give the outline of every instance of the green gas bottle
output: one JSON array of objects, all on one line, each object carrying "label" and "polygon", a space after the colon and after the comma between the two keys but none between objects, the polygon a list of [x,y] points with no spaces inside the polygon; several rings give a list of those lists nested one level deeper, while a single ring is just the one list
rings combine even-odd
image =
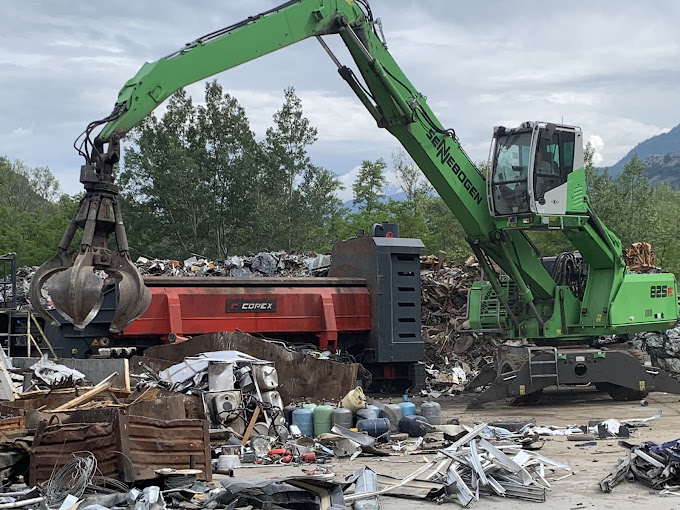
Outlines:
[{"label": "green gas bottle", "polygon": [[332,419],[333,407],[329,405],[318,405],[313,409],[314,431],[315,436],[330,432],[332,427]]}]

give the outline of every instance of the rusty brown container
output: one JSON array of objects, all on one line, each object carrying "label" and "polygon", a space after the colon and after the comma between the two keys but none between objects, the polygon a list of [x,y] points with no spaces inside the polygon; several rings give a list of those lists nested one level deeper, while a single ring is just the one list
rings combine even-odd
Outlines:
[{"label": "rusty brown container", "polygon": [[194,419],[160,420],[139,416],[129,416],[117,408],[113,413],[112,423],[73,423],[49,426],[43,421],[36,432],[30,459],[30,485],[45,482],[68,461],[73,452],[91,452],[96,456],[99,471],[104,475],[128,482],[157,478],[156,470],[163,468],[185,469],[194,468],[202,471],[199,479],[210,481],[212,477],[208,421]]}]

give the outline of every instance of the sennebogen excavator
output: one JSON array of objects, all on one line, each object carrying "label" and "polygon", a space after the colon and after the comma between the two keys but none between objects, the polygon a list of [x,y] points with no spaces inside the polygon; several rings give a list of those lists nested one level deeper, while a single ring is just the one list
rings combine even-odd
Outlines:
[{"label": "sennebogen excavator", "polygon": [[[480,402],[508,397],[532,400],[547,386],[594,384],[618,399],[634,399],[654,390],[680,393],[680,383],[661,370],[641,363],[638,354],[620,346],[598,347],[594,340],[601,336],[664,330],[674,326],[678,317],[678,303],[673,273],[633,274],[626,268],[619,239],[600,221],[588,201],[581,128],[548,122],[524,122],[518,127],[494,127],[489,174],[481,173],[460,146],[454,130],[444,127],[389,53],[382,34],[382,26],[366,0],[291,0],[273,9],[203,36],[153,63],[146,63],[123,87],[110,115],[87,126],[79,150],[85,161],[79,178],[87,191],[60,244],[56,255],[37,271],[30,290],[32,304],[48,322],[55,321],[40,304],[39,293],[47,281],[55,307],[77,327],[84,328],[100,308],[103,282],[94,270],[102,271],[119,281],[119,304],[109,330],[118,333],[146,310],[151,297],[131,260],[112,170],[120,158],[121,138],[178,89],[313,36],[337,66],[339,73],[378,124],[398,139],[463,226],[466,238],[484,273],[469,293],[469,321],[474,330],[506,339],[519,340],[523,347],[499,350],[495,365],[482,372],[474,384],[492,384],[479,398]],[[526,233],[534,231],[562,232],[576,249],[549,262],[543,259]],[[347,47],[360,76],[339,61],[323,38],[337,34]],[[78,251],[67,252],[78,228],[84,230]],[[118,249],[108,248],[111,235]]]}]

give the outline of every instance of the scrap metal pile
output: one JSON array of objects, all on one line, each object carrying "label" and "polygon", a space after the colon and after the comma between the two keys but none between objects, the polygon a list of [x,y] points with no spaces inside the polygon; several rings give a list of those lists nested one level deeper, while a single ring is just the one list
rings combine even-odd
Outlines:
[{"label": "scrap metal pile", "polygon": [[[535,501],[545,500],[551,470],[569,470],[569,466],[524,449],[542,447],[526,437],[498,437],[498,427],[442,424],[440,403],[425,400],[419,407],[405,395],[399,403],[368,398],[360,387],[353,388],[357,367],[286,350],[285,346],[241,333],[222,333],[193,338],[192,342],[149,348],[150,356],[121,359],[4,359],[1,373],[21,374],[31,392],[19,389],[10,377],[0,382],[7,397],[0,404],[1,458],[0,481],[7,489],[1,493],[0,508],[53,508],[162,510],[168,508],[209,509],[252,507],[340,508],[353,503],[355,508],[376,508],[380,494],[468,505],[486,494]],[[365,457],[402,457],[428,455],[431,460],[403,479],[364,468],[341,475],[342,461]],[[247,467],[296,468],[277,477],[239,478]],[[289,379],[291,364],[300,377],[294,384]],[[242,345],[249,353],[227,349]],[[252,354],[270,352],[266,360]],[[131,379],[137,381],[136,387],[124,387]],[[224,478],[213,482],[215,473]]]},{"label": "scrap metal pile", "polygon": [[[261,252],[250,256],[231,256],[223,260],[213,261],[203,257],[193,256],[183,261],[140,257],[135,261],[135,265],[143,276],[158,276],[181,277],[185,276],[226,277],[321,277],[327,275],[331,260],[330,255],[311,252],[307,253]],[[17,307],[28,305],[28,292],[31,280],[39,266],[17,268],[16,281]],[[12,299],[11,290],[7,289],[4,293],[0,294],[0,302]],[[44,304],[49,305],[49,297],[43,288]]]},{"label": "scrap metal pile", "polygon": [[632,341],[635,347],[644,351],[650,355],[653,365],[676,374],[680,373],[680,325],[677,325],[672,329],[660,332],[650,332],[640,333],[633,336]]},{"label": "scrap metal pile", "polygon": [[139,257],[136,262],[137,267],[143,275],[162,276],[220,276],[243,277],[284,277],[325,276],[330,266],[330,255],[319,254],[310,252],[303,254],[280,252],[270,253],[264,251],[252,256],[240,256],[234,255],[219,261],[212,261],[202,257],[193,256],[183,261],[151,259]]},{"label": "scrap metal pile", "polygon": [[613,488],[623,480],[637,481],[655,490],[661,490],[660,495],[680,495],[680,440],[674,440],[661,444],[646,442],[636,445],[622,441],[618,444],[626,450],[626,455],[613,470],[610,474],[599,482],[601,490],[607,493],[611,492]]},{"label": "scrap metal pile", "polygon": [[485,439],[479,437],[487,425],[481,424],[446,448],[442,449],[432,461],[418,470],[418,474],[430,472],[425,478],[446,485],[449,493],[455,494],[461,505],[466,506],[483,495],[495,495],[533,501],[545,501],[546,490],[552,487],[546,477],[547,471],[563,470],[571,472],[570,466],[550,459],[531,451],[524,450],[518,445],[495,446]]},{"label": "scrap metal pile", "polygon": [[286,438],[285,423],[283,417],[283,402],[278,390],[278,374],[273,362],[264,361],[237,351],[204,352],[195,356],[188,357],[182,362],[156,373],[147,366],[144,373],[140,375],[137,389],[141,391],[156,387],[170,391],[200,396],[205,414],[214,431],[224,429],[235,436],[248,439],[254,431],[257,436],[279,435]]},{"label": "scrap metal pile", "polygon": [[467,320],[467,294],[472,285],[480,276],[480,271],[477,261],[471,256],[464,265],[448,264],[445,260],[445,253],[441,252],[439,257],[430,256],[421,258],[422,328],[428,377],[428,390],[435,395],[444,392],[451,394],[462,392],[466,382],[473,378],[483,366],[493,361],[495,349],[501,342],[470,331]]}]

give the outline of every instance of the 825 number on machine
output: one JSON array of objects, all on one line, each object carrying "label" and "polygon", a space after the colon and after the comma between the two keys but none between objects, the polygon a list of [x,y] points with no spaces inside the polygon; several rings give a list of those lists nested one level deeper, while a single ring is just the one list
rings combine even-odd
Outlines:
[{"label": "825 number on machine", "polygon": [[673,287],[669,287],[665,285],[654,285],[650,287],[650,298],[658,298],[673,297]]}]

